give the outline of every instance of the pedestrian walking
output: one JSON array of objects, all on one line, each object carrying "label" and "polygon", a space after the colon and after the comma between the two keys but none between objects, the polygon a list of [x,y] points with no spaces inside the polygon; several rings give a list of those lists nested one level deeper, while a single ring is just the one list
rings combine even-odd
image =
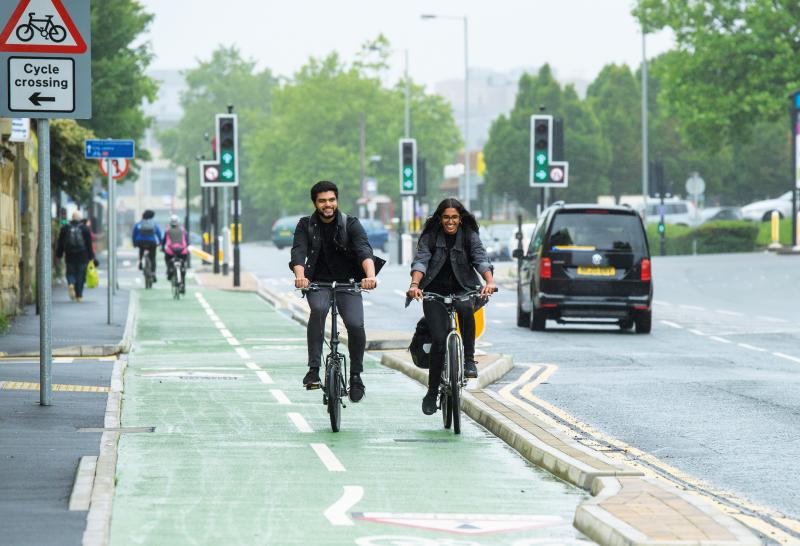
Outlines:
[{"label": "pedestrian walking", "polygon": [[56,249],[57,259],[65,258],[66,270],[66,275],[68,283],[69,298],[77,302],[82,302],[83,292],[86,276],[86,269],[89,261],[96,259],[92,246],[91,235],[88,228],[82,223],[82,216],[80,211],[74,211],[70,222],[62,227],[59,233]]}]

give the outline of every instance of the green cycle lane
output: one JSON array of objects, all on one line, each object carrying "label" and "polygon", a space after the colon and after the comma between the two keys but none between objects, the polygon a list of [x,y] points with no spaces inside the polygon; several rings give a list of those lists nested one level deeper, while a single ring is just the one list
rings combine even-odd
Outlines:
[{"label": "green cycle lane", "polygon": [[166,289],[139,291],[140,307],[133,346],[126,371],[122,415],[122,427],[154,427],[153,433],[125,433],[120,440],[111,529],[111,546],[134,544],[234,544],[404,546],[446,546],[580,544],[589,542],[571,526],[575,508],[589,495],[532,466],[490,433],[466,418],[459,437],[443,429],[440,414],[425,417],[419,408],[424,388],[368,357],[363,376],[368,392],[363,402],[342,409],[342,432],[332,434],[321,391],[305,391],[300,384],[306,369],[305,329],[253,294],[191,288],[184,299],[174,302]]}]

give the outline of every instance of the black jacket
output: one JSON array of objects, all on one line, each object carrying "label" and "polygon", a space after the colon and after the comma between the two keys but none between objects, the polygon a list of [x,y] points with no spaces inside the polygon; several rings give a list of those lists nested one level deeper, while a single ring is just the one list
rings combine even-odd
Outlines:
[{"label": "black jacket", "polygon": [[[69,223],[61,227],[56,247],[56,254],[59,259],[66,254],[66,261],[71,262],[80,262],[87,263],[95,257],[92,246],[91,235],[87,226],[78,221],[74,220]],[[67,238],[70,228],[75,225],[78,225],[83,236],[84,246],[84,250],[80,252],[71,252],[66,248]]]},{"label": "black jacket", "polygon": [[[320,230],[320,221],[316,213],[308,216],[301,218],[296,226],[289,265],[290,270],[296,265],[303,265],[305,269],[305,277],[310,279],[314,278],[317,261],[321,253],[322,240]],[[346,227],[347,233],[347,242],[346,247],[343,243],[342,223],[340,214],[337,210],[336,227],[336,233],[334,237],[334,243],[343,248],[352,259],[352,266],[353,278],[360,281],[365,277],[361,263],[367,259],[373,259],[373,253],[365,231],[359,220],[347,215]]]},{"label": "black jacket", "polygon": [[[480,285],[481,281],[476,272],[481,274],[494,270],[488,259],[485,250],[478,234],[468,228],[460,227],[456,234],[455,242],[449,254],[453,271],[457,281],[465,290],[472,289]],[[418,243],[416,254],[410,270],[422,272],[424,275],[419,287],[423,290],[430,284],[440,271],[448,256],[448,252],[443,230],[439,229],[422,235]],[[471,230],[467,237],[466,229]]]}]

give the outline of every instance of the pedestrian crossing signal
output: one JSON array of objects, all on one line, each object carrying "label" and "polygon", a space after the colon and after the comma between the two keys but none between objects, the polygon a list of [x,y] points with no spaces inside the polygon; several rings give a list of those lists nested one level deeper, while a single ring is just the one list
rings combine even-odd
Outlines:
[{"label": "pedestrian crossing signal", "polygon": [[216,133],[217,155],[220,171],[220,180],[224,185],[234,186],[238,185],[238,161],[237,116],[234,114],[218,114],[216,117]]}]

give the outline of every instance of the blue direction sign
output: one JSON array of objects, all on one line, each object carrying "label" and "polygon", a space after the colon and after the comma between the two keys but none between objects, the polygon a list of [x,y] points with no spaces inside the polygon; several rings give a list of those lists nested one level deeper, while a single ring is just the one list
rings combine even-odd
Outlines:
[{"label": "blue direction sign", "polygon": [[104,159],[108,158],[117,159],[131,159],[135,158],[135,142],[132,140],[85,140],[85,159]]}]

